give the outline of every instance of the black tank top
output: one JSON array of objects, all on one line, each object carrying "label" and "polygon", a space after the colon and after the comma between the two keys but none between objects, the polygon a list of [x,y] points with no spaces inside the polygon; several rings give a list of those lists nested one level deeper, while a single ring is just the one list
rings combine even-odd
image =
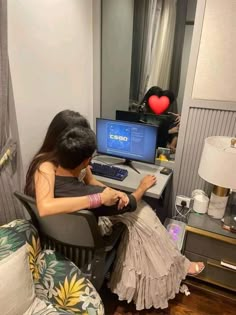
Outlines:
[{"label": "black tank top", "polygon": [[[65,197],[79,197],[88,195],[93,194],[100,193],[106,188],[104,187],[91,185],[87,185],[76,177],[64,176],[55,176],[55,183],[54,194],[56,198]],[[114,215],[121,214],[125,212],[131,212],[135,210],[137,206],[136,200],[133,195],[128,195],[129,200],[129,204],[121,210],[117,210],[117,204],[112,206],[106,206],[102,205],[101,207],[90,210],[97,216],[109,216]]]}]

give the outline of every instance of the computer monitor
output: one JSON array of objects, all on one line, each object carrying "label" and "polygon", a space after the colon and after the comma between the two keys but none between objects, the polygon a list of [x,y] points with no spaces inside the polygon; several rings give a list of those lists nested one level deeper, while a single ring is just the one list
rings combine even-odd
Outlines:
[{"label": "computer monitor", "polygon": [[170,126],[174,119],[172,115],[162,114],[164,115],[157,115],[150,113],[137,112],[127,111],[116,110],[116,119],[119,120],[134,122],[138,122],[146,124],[150,124],[155,126],[158,127],[158,132],[157,147],[166,147],[166,146],[168,139],[168,131],[170,127]]},{"label": "computer monitor", "polygon": [[116,110],[116,120],[124,121],[137,122],[143,122],[139,120],[141,120],[141,116],[139,112],[128,111]]},{"label": "computer monitor", "polygon": [[137,123],[106,119],[97,118],[96,123],[96,128],[97,150],[98,153],[121,158],[125,159],[124,163],[132,167],[131,161],[138,161],[153,164],[155,164],[156,152],[156,144],[158,136],[158,129],[154,126],[146,124]]}]

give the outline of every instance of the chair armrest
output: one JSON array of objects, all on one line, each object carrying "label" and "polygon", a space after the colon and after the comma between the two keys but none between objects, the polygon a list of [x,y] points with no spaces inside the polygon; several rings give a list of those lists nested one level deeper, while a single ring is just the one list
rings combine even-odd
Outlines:
[{"label": "chair armrest", "polygon": [[90,228],[92,236],[93,236],[94,242],[95,247],[100,248],[100,247],[104,247],[104,241],[99,228],[98,224],[97,219],[93,213],[91,212],[93,211],[85,210],[81,210],[76,212],[70,214],[70,215],[79,217],[83,217],[86,221],[88,225]]},{"label": "chair armrest", "polygon": [[40,231],[51,238],[64,244],[68,244],[73,246],[82,247],[89,247],[104,248],[104,241],[100,233],[96,219],[96,218],[91,212],[87,211],[79,211],[74,213],[68,214],[62,214],[39,218]]},{"label": "chair armrest", "polygon": [[92,212],[87,210],[81,210],[73,214],[72,212],[72,214],[80,216],[83,216],[87,221],[91,229],[93,236],[96,241],[96,248],[103,247],[105,246],[105,250],[106,252],[112,250],[116,244],[119,240],[122,234],[126,227],[123,223],[119,222],[114,224],[112,227],[112,233],[108,235],[102,236],[98,227],[97,223],[96,218]]}]

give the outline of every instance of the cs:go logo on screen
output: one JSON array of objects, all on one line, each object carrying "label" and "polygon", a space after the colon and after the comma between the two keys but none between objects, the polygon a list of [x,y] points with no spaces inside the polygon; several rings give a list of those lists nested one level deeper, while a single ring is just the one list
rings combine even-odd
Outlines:
[{"label": "cs:go logo on screen", "polygon": [[116,140],[123,141],[127,142],[128,141],[128,137],[124,136],[116,135],[109,134],[111,135],[109,135],[110,139]]}]

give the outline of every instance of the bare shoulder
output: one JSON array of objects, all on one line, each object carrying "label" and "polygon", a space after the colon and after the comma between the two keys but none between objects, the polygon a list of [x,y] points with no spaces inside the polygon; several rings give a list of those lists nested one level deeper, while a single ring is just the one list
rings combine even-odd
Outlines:
[{"label": "bare shoulder", "polygon": [[50,174],[55,174],[56,168],[56,166],[51,162],[46,161],[42,163],[41,163],[39,167],[39,171]]}]

